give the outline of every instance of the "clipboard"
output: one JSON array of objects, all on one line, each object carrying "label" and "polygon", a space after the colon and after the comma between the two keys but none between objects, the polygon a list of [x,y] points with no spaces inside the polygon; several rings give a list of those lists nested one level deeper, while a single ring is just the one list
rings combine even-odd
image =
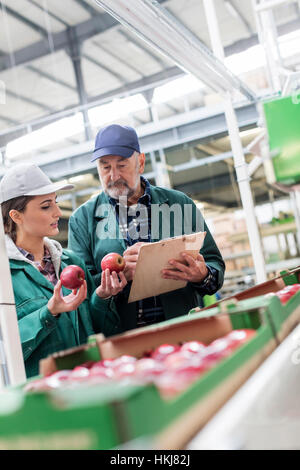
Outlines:
[{"label": "clipboard", "polygon": [[199,232],[188,235],[184,235],[142,245],[140,249],[135,272],[130,291],[128,302],[129,303],[150,297],[155,296],[185,287],[188,281],[181,281],[169,279],[163,279],[161,275],[161,270],[166,268],[175,269],[167,263],[171,259],[183,260],[179,253],[184,251],[193,256],[197,256],[201,248],[206,234],[206,232]]}]

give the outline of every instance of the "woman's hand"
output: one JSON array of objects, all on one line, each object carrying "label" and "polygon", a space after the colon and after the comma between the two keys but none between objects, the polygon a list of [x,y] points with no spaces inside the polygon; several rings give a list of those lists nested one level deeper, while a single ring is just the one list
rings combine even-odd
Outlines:
[{"label": "woman's hand", "polygon": [[61,313],[76,310],[79,306],[85,299],[87,295],[87,285],[85,280],[80,288],[74,290],[68,295],[63,297],[61,293],[61,289],[62,285],[60,279],[54,288],[54,293],[47,305],[48,309],[53,316],[55,316]]},{"label": "woman's hand", "polygon": [[110,275],[110,271],[111,270],[107,269],[102,272],[101,279],[101,283],[96,290],[96,294],[103,299],[108,298],[117,294],[127,285],[127,281],[123,272],[119,272],[118,275],[114,270]]},{"label": "woman's hand", "polygon": [[186,265],[174,259],[170,260],[169,263],[174,269],[162,269],[162,276],[164,279],[183,280],[188,281],[194,283],[201,283],[206,277],[208,273],[208,269],[206,265],[205,261],[202,255],[200,254],[197,255],[196,259],[189,255],[184,252],[181,254],[186,263]]}]

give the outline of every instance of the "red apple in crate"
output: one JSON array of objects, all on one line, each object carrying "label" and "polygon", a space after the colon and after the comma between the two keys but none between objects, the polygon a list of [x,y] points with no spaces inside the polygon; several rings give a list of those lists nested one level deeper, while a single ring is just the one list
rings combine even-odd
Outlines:
[{"label": "red apple in crate", "polygon": [[110,253],[103,257],[103,258],[101,262],[101,268],[104,272],[105,269],[109,269],[110,273],[114,271],[118,273],[124,270],[125,266],[125,261],[123,257],[118,253]]},{"label": "red apple in crate", "polygon": [[282,290],[278,292],[277,295],[282,304],[283,304],[287,303],[291,296],[290,293],[283,290]]},{"label": "red apple in crate", "polygon": [[132,364],[136,362],[137,360],[137,358],[133,356],[129,355],[123,355],[111,361],[110,365],[108,366],[113,368],[113,369],[121,366],[121,365],[130,363]]},{"label": "red apple in crate", "polygon": [[83,380],[87,378],[90,374],[90,368],[83,366],[76,366],[73,370],[70,376],[70,379],[73,380]]},{"label": "red apple in crate", "polygon": [[153,351],[153,352],[151,356],[152,358],[159,361],[163,361],[168,355],[180,350],[180,346],[176,345],[168,344],[163,344],[159,346]]},{"label": "red apple in crate", "polygon": [[48,389],[50,387],[47,387],[45,382],[44,378],[40,379],[34,380],[25,385],[24,390],[26,392],[43,391]]},{"label": "red apple in crate", "polygon": [[46,388],[57,388],[66,383],[70,380],[72,374],[72,370],[59,370],[48,376],[44,378],[44,382],[46,386]]},{"label": "red apple in crate", "polygon": [[96,365],[100,366],[100,365],[106,368],[111,368],[114,361],[114,359],[104,359],[99,361],[98,360],[95,364],[96,367]]},{"label": "red apple in crate", "polygon": [[292,284],[294,285],[287,286],[287,287],[291,293],[293,295],[300,290],[300,284]]},{"label": "red apple in crate", "polygon": [[122,379],[134,375],[136,371],[136,366],[134,362],[123,362],[125,363],[120,363],[118,366],[113,369],[115,376],[115,378],[120,379]]},{"label": "red apple in crate", "polygon": [[164,366],[168,369],[178,369],[184,366],[189,363],[194,355],[190,351],[182,350],[178,350],[166,356],[166,357],[163,362]]},{"label": "red apple in crate", "polygon": [[185,342],[181,347],[181,351],[186,351],[190,352],[194,354],[199,354],[203,353],[204,354],[206,350],[206,346],[204,343],[197,341],[187,341],[189,342]]},{"label": "red apple in crate", "polygon": [[242,330],[234,330],[230,332],[230,333],[226,335],[226,339],[227,339],[229,343],[229,348],[234,349],[239,346],[246,342],[252,337],[253,337],[256,333],[254,329],[244,329]]},{"label": "red apple in crate", "polygon": [[178,372],[173,371],[169,371],[157,377],[154,382],[163,398],[172,398],[185,390],[195,379],[195,374],[184,373],[178,374]]},{"label": "red apple in crate", "polygon": [[60,279],[63,286],[71,290],[79,288],[83,283],[85,279],[85,274],[83,270],[83,269],[78,266],[74,265],[69,265],[61,272]]},{"label": "red apple in crate", "polygon": [[232,350],[230,345],[230,341],[225,337],[222,337],[215,340],[207,346],[207,353],[205,357],[207,361],[208,360],[209,360],[213,362],[215,361],[216,362],[230,355]]},{"label": "red apple in crate", "polygon": [[157,376],[165,372],[166,371],[166,367],[165,366],[162,362],[155,360],[151,358],[142,358],[137,361],[136,366],[136,376],[144,378],[149,379],[152,377]]},{"label": "red apple in crate", "polygon": [[103,365],[103,361],[99,361],[92,366],[90,370],[90,377],[94,377],[106,379],[112,379],[114,376],[114,370],[110,367],[106,367]]}]

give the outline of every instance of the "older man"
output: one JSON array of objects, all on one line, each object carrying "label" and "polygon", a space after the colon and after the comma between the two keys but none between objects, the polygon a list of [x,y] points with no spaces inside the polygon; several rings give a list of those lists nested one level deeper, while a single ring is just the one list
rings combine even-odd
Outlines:
[{"label": "older man", "polygon": [[[185,314],[192,308],[202,304],[202,297],[206,294],[210,295],[216,292],[223,284],[225,265],[220,253],[201,214],[191,199],[181,192],[151,185],[142,175],[145,167],[145,156],[141,151],[136,131],[130,127],[113,124],[102,129],[97,134],[92,161],[96,160],[99,176],[103,190],[97,197],[91,199],[77,209],[71,217],[69,224],[69,248],[76,252],[85,262],[96,283],[100,283],[102,257],[111,252],[120,253],[125,258],[126,267],[124,272],[128,282],[127,288],[115,297],[117,326],[115,333],[119,333],[130,329],[155,323]],[[174,269],[164,269],[161,274],[163,278],[188,281],[186,287],[155,297],[144,299],[138,302],[128,303],[128,297],[132,279],[134,275],[140,247],[142,243],[156,241],[169,237],[197,232],[201,229],[207,232],[202,249],[196,259],[188,255],[183,255],[185,262],[169,260]]]}]

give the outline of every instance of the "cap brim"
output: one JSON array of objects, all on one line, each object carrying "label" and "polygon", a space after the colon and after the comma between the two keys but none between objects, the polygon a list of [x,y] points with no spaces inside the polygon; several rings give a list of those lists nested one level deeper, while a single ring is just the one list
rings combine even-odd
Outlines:
[{"label": "cap brim", "polygon": [[93,156],[91,160],[91,162],[95,161],[95,160],[104,156],[113,155],[117,155],[122,157],[127,158],[131,157],[135,151],[140,151],[130,147],[116,146],[111,146],[109,147],[108,147],[97,149],[93,152]]},{"label": "cap brim", "polygon": [[41,195],[48,194],[62,190],[70,190],[76,187],[72,184],[52,183],[52,184],[44,186],[44,187],[31,191],[23,195],[28,196],[36,196]]}]

